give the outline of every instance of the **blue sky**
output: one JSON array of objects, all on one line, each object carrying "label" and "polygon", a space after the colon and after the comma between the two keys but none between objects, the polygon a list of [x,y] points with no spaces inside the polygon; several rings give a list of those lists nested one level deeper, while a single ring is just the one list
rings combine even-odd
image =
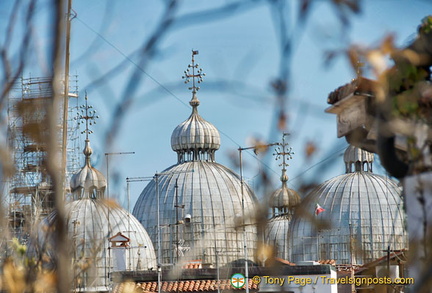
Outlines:
[{"label": "blue sky", "polygon": [[[280,140],[282,136],[274,128],[275,96],[270,84],[279,74],[281,58],[277,32],[272,20],[275,16],[266,1],[256,1],[247,9],[231,14],[223,14],[214,19],[207,15],[192,23],[194,13],[229,4],[236,1],[180,1],[176,17],[192,15],[176,25],[160,38],[154,55],[140,75],[136,90],[130,98],[131,103],[123,120],[113,122],[120,126],[112,146],[104,146],[105,136],[112,121],[114,107],[125,95],[125,86],[139,63],[139,56],[133,53],[148,39],[159,23],[165,1],[139,1],[73,0],[73,8],[78,16],[72,22],[71,57],[71,74],[78,74],[82,105],[85,89],[88,93],[89,101],[98,111],[101,117],[90,138],[94,149],[93,160],[99,170],[106,172],[105,152],[135,152],[135,155],[110,156],[110,191],[120,202],[125,203],[126,177],[149,176],[176,163],[176,155],[170,148],[171,133],[178,124],[187,119],[191,112],[188,102],[192,96],[180,78],[190,61],[192,48],[200,52],[196,59],[207,75],[197,95],[201,102],[199,114],[220,129],[222,144],[216,155],[217,162],[234,168],[230,156],[240,146],[249,146],[251,137],[258,137],[269,142]],[[375,47],[386,34],[395,33],[397,45],[407,44],[413,37],[422,18],[432,11],[432,5],[429,1],[409,0],[384,0],[380,1],[362,1],[360,14],[349,14],[349,26],[344,29],[328,1],[314,1],[304,30],[294,33],[291,63],[286,64],[290,71],[290,86],[286,108],[288,116],[287,131],[291,134],[288,140],[295,153],[288,170],[291,188],[297,188],[301,181],[322,181],[345,172],[341,156],[346,140],[336,138],[336,116],[324,112],[328,93],[351,80],[355,75],[344,57],[336,58],[329,68],[324,65],[324,51],[345,49],[351,44]],[[244,155],[246,178],[253,178],[261,167],[268,170],[275,187],[279,187],[280,166],[269,156],[257,160],[253,154]],[[42,52],[50,39],[44,36],[46,11],[42,0],[37,15],[41,27],[38,40]],[[39,53],[23,74],[43,75],[44,53]],[[287,1],[292,7],[286,9],[291,30],[295,22],[298,1]],[[304,151],[307,141],[311,141],[318,147],[311,160],[306,160]],[[146,182],[131,185],[131,199],[132,207]],[[104,82],[94,85],[95,81],[121,63],[125,64]],[[336,163],[325,172],[318,171],[322,161]],[[375,170],[382,171],[375,163]]]}]

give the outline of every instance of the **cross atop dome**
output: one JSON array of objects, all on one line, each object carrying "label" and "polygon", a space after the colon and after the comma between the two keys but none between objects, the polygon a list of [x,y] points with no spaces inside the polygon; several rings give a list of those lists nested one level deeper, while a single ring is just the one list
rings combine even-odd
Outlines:
[{"label": "cross atop dome", "polygon": [[276,148],[274,155],[276,160],[280,160],[282,157],[282,163],[278,165],[282,167],[282,171],[281,180],[284,185],[288,181],[288,177],[286,174],[286,167],[290,165],[286,162],[291,159],[294,152],[292,152],[292,148],[290,147],[288,148],[289,143],[285,142],[285,137],[289,135],[288,133],[283,133],[282,139],[282,143]]},{"label": "cross atop dome", "polygon": [[276,157],[276,161],[282,159],[282,163],[278,165],[282,167],[282,174],[280,178],[282,184],[281,188],[274,191],[270,196],[270,201],[269,203],[273,210],[273,217],[281,215],[286,215],[290,218],[293,212],[293,208],[295,208],[301,201],[301,199],[297,192],[291,189],[287,186],[288,177],[286,173],[286,167],[290,165],[286,162],[292,158],[293,153],[291,147],[287,148],[289,144],[285,141],[285,137],[290,134],[284,132],[282,138],[282,143],[279,143],[273,155]]},{"label": "cross atop dome", "polygon": [[202,71],[202,69],[198,69],[199,64],[195,64],[195,55],[198,55],[198,51],[192,50],[192,63],[188,65],[188,69],[184,73],[185,75],[181,78],[185,79],[185,83],[189,83],[192,79],[192,86],[188,89],[192,91],[192,100],[189,102],[192,107],[192,112],[188,119],[175,128],[171,136],[171,147],[178,155],[178,163],[182,163],[190,161],[202,161],[215,162],[215,151],[219,149],[220,145],[220,136],[216,127],[201,117],[198,113],[197,107],[199,106],[200,102],[196,96],[196,92],[200,89],[195,85],[202,82],[205,75]]},{"label": "cross atop dome", "polygon": [[195,64],[195,55],[196,55],[200,54],[198,50],[192,50],[192,61],[190,65],[189,63],[187,70],[184,71],[184,76],[183,74],[182,79],[186,80],[184,82],[185,84],[189,83],[192,78],[192,86],[188,88],[188,89],[192,91],[192,98],[190,102],[190,104],[194,109],[198,106],[200,102],[196,96],[197,91],[201,88],[197,86],[196,87],[196,83],[201,84],[199,83],[203,82],[203,78],[206,74],[202,72],[202,68],[199,68],[199,63]]},{"label": "cross atop dome", "polygon": [[92,155],[93,151],[90,145],[89,134],[94,132],[88,127],[96,123],[95,120],[100,117],[96,115],[96,112],[93,107],[88,105],[88,98],[86,92],[85,99],[85,105],[80,105],[80,111],[75,118],[78,122],[79,125],[85,121],[85,129],[80,134],[86,134],[85,145],[83,152],[85,156],[85,164],[79,171],[72,176],[71,181],[71,188],[73,195],[73,199],[77,200],[85,198],[98,199],[104,198],[105,189],[107,184],[105,176],[91,165],[91,161],[90,156]]},{"label": "cross atop dome", "polygon": [[100,117],[96,114],[96,112],[91,105],[89,107],[88,102],[88,98],[87,93],[86,91],[85,100],[85,105],[82,105],[78,108],[82,109],[80,111],[75,118],[75,120],[78,120],[78,125],[79,125],[85,121],[86,128],[80,133],[82,134],[86,133],[86,140],[88,140],[88,135],[94,132],[90,130],[89,126],[96,124],[96,121],[94,121]]}]

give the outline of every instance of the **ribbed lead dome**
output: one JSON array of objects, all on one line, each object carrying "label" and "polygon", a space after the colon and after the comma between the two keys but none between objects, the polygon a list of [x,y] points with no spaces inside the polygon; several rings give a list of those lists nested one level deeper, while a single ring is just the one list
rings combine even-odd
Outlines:
[{"label": "ribbed lead dome", "polygon": [[[191,259],[199,259],[208,264],[223,265],[240,258],[244,258],[243,228],[236,227],[242,224],[242,198],[244,202],[246,214],[249,214],[257,209],[256,199],[251,189],[244,183],[242,196],[240,176],[217,162],[195,161],[175,165],[167,169],[159,176],[148,184],[143,191],[137,201],[132,214],[143,224],[156,248],[158,243],[157,234],[157,209],[159,196],[159,212],[161,235],[161,254],[163,263],[176,263],[178,257],[188,254]],[[249,259],[253,259],[254,252],[257,246],[256,227],[252,224],[251,220],[247,220],[245,228],[246,241]]]},{"label": "ribbed lead dome", "polygon": [[[108,292],[111,284],[110,275],[115,269],[116,263],[123,262],[125,266],[124,270],[142,271],[151,269],[156,270],[156,259],[154,247],[146,231],[134,216],[112,202],[98,199],[80,199],[67,204],[65,208],[66,212],[66,223],[68,234],[68,246],[70,250],[70,257],[73,261],[74,289],[83,292]],[[57,212],[52,212],[42,223],[42,228],[37,242],[38,246],[34,248],[43,260],[45,266],[52,266],[56,257],[56,247],[53,233],[49,231],[54,228],[57,216]],[[129,238],[128,246],[122,255],[123,259],[119,259],[110,244],[109,239],[119,233]]]},{"label": "ribbed lead dome", "polygon": [[215,161],[215,151],[219,149],[220,145],[220,136],[218,131],[215,126],[202,118],[198,113],[198,109],[199,101],[194,93],[190,103],[192,107],[192,113],[188,119],[176,127],[173,132],[171,138],[171,147],[178,155],[178,163],[189,161],[200,160]]},{"label": "ribbed lead dome", "polygon": [[[91,292],[108,292],[112,284],[111,275],[114,271],[158,269],[153,245],[145,229],[135,217],[111,200],[104,199],[105,195],[106,180],[102,173],[91,166],[90,157],[92,152],[88,138],[84,149],[85,163],[83,168],[71,178],[71,184],[74,200],[65,206],[66,215],[64,219],[68,233],[68,245],[74,279],[74,291]],[[32,255],[43,261],[43,265],[49,269],[54,269],[56,254],[56,242],[51,229],[55,229],[58,215],[55,210],[42,222],[42,226],[32,247]],[[122,245],[114,245],[109,241],[116,237],[128,240]]]},{"label": "ribbed lead dome", "polygon": [[[401,189],[396,182],[385,177],[373,174],[371,168],[372,155],[360,150],[353,150],[351,146],[346,153],[345,160],[354,154],[354,159],[346,160],[347,167],[354,165],[360,166],[369,165],[366,171],[362,168],[356,168],[356,170],[329,180],[315,188],[302,202],[291,222],[289,233],[289,243],[292,250],[290,261],[296,262],[300,261],[334,259],[339,264],[363,264],[374,260],[385,255],[385,251],[389,245],[391,250],[398,250],[407,248],[407,236],[404,223],[405,219]],[[319,214],[315,213],[317,204],[326,209]],[[328,225],[318,226],[323,223]],[[358,154],[362,154],[359,158]]]},{"label": "ribbed lead dome", "polygon": [[[196,94],[198,89],[195,85],[195,79],[200,77],[199,83],[203,75],[194,60],[197,51],[192,52],[192,62],[185,73],[186,83],[191,77],[193,81],[191,103],[192,113],[190,117],[176,128],[171,137],[172,149],[178,153],[178,163],[159,174],[144,189],[136,202],[133,213],[146,229],[156,247],[160,246],[159,252],[162,258],[162,264],[176,263],[186,254],[188,259],[200,259],[203,263],[215,266],[221,266],[233,261],[245,258],[245,243],[249,261],[253,260],[257,242],[256,227],[252,222],[251,217],[243,217],[243,212],[248,216],[255,212],[257,205],[256,199],[252,191],[247,185],[242,183],[238,175],[224,166],[214,161],[214,154],[220,145],[220,138],[217,129],[198,115],[197,108],[199,104]],[[160,231],[160,242],[158,238],[158,227]]]}]

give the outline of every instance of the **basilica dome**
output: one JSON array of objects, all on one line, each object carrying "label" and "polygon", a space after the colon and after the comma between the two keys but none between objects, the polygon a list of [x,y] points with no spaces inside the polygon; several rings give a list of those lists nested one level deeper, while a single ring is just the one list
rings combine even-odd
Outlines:
[{"label": "basilica dome", "polygon": [[[156,259],[154,247],[146,231],[135,217],[114,203],[101,199],[97,200],[86,198],[68,203],[65,207],[68,244],[73,262],[75,288],[92,291],[96,290],[100,292],[108,291],[111,282],[108,274],[118,271],[124,271],[128,270],[141,271],[152,269],[156,270]],[[119,259],[109,239],[117,235],[122,235],[128,239],[127,247],[124,247],[124,253],[119,255],[124,259]],[[42,223],[45,231],[53,227],[57,217],[57,213],[53,212]],[[48,247],[43,236],[39,236],[40,248],[48,248],[47,254],[51,259],[55,259],[54,247]],[[117,267],[119,262],[123,263],[123,266]],[[54,243],[53,238],[50,242]]]},{"label": "basilica dome", "polygon": [[[154,178],[143,190],[134,207],[133,214],[147,230],[156,248],[160,247],[161,263],[166,264],[176,263],[184,254],[190,259],[200,259],[203,263],[215,266],[220,266],[241,258],[245,259],[244,236],[246,237],[246,248],[247,258],[252,260],[257,243],[256,229],[249,217],[243,217],[243,213],[249,215],[255,211],[256,205],[256,199],[252,191],[246,184],[242,184],[240,177],[231,170],[215,161],[215,152],[219,149],[220,143],[219,133],[215,126],[203,119],[198,112],[199,101],[196,95],[197,88],[193,85],[191,98],[192,113],[188,119],[175,128],[171,137],[171,148],[177,153],[178,163],[157,174]],[[195,79],[199,74],[186,75]],[[193,60],[190,68],[196,68]],[[158,238],[158,226],[160,231],[160,238]]]},{"label": "basilica dome", "polygon": [[[132,270],[137,271],[156,269],[157,266],[155,252],[152,242],[144,228],[136,218],[113,201],[105,198],[104,192],[106,187],[106,180],[102,173],[92,167],[90,158],[91,152],[90,143],[87,138],[84,153],[86,157],[84,167],[71,178],[71,189],[73,193],[73,201],[66,204],[65,209],[65,221],[67,232],[67,243],[72,263],[74,281],[73,282],[74,289],[79,291],[108,292],[112,283],[110,279],[110,274],[116,271]],[[41,224],[41,228],[36,240],[32,241],[31,250],[31,255],[41,257],[45,268],[54,269],[56,255],[56,242],[52,228],[55,229],[58,213],[54,210]],[[120,238],[122,242],[115,242],[116,238]]]},{"label": "basilica dome", "polygon": [[389,246],[391,250],[407,249],[407,236],[405,228],[405,215],[403,209],[403,200],[401,196],[401,189],[397,183],[389,178],[372,173],[373,154],[351,146],[346,151],[344,157],[346,168],[346,174],[338,176],[325,182],[314,189],[304,200],[293,217],[289,231],[288,239],[292,251],[290,262],[330,259],[336,260],[337,264],[365,264],[385,255]]}]

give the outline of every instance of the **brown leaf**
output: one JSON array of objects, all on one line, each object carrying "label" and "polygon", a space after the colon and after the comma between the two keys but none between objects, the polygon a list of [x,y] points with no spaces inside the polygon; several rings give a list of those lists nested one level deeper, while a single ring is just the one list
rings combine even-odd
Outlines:
[{"label": "brown leaf", "polygon": [[352,46],[348,49],[347,53],[348,59],[350,63],[350,64],[355,71],[355,72],[359,72],[360,68],[359,67],[360,55],[357,48]]},{"label": "brown leaf", "polygon": [[381,44],[381,49],[384,54],[390,54],[395,51],[394,40],[394,35],[390,34],[388,34],[383,40]]},{"label": "brown leaf", "polygon": [[25,276],[25,272],[23,268],[19,268],[15,266],[15,265],[11,259],[7,259],[3,267],[3,277],[2,282],[6,288],[7,292],[14,293],[18,293],[25,292],[26,286]]},{"label": "brown leaf", "polygon": [[107,207],[112,208],[120,208],[120,206],[115,199],[109,198],[105,198],[107,199],[103,199],[102,201]]},{"label": "brown leaf", "polygon": [[278,129],[281,131],[285,131],[287,128],[287,118],[286,114],[282,109],[279,114],[278,125]]},{"label": "brown leaf", "polygon": [[42,272],[40,273],[39,273],[34,284],[35,292],[56,292],[57,276],[55,272]]},{"label": "brown leaf", "polygon": [[311,159],[312,155],[314,155],[317,149],[317,148],[314,142],[310,141],[307,141],[305,149],[306,159]]}]

